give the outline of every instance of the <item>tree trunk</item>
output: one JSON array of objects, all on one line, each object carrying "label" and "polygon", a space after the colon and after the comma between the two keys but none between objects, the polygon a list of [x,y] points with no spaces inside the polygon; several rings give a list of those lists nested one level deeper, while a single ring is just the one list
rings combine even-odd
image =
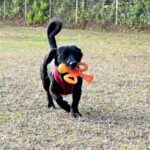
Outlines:
[{"label": "tree trunk", "polygon": [[24,14],[25,12],[25,22],[27,18],[27,1],[25,0],[24,6],[26,7],[24,7],[25,11]]},{"label": "tree trunk", "polygon": [[52,0],[49,0],[49,21],[52,17]]},{"label": "tree trunk", "polygon": [[6,14],[6,0],[4,0],[3,5],[3,16],[5,20]]},{"label": "tree trunk", "polygon": [[82,0],[82,11],[86,10],[85,9],[85,0]]},{"label": "tree trunk", "polygon": [[75,23],[78,23],[78,10],[79,4],[79,0],[76,0],[76,5],[75,18]]},{"label": "tree trunk", "polygon": [[118,22],[118,0],[116,0],[116,8],[115,19],[115,23],[117,26]]}]

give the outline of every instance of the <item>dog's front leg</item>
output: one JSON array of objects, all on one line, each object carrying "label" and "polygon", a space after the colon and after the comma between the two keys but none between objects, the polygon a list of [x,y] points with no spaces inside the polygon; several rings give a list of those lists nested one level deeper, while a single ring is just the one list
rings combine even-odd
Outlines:
[{"label": "dog's front leg", "polygon": [[57,94],[56,93],[51,90],[53,89],[50,89],[51,96],[55,99],[58,105],[67,112],[70,112],[70,108],[71,109],[69,104],[65,101],[64,101],[62,96]]},{"label": "dog's front leg", "polygon": [[78,117],[82,117],[82,116],[78,109],[78,105],[81,97],[81,92],[82,92],[81,88],[82,84],[82,80],[80,79],[78,84],[76,86],[73,93],[73,100],[71,108],[71,112],[73,117],[77,118]]}]

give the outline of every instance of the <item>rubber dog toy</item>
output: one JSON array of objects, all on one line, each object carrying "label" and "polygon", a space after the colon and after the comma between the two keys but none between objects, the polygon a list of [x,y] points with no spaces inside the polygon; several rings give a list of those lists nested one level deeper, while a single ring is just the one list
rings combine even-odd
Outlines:
[{"label": "rubber dog toy", "polygon": [[64,76],[64,80],[69,83],[72,84],[76,84],[78,81],[78,77],[79,77],[83,78],[86,82],[91,83],[94,77],[92,76],[94,75],[87,75],[82,73],[85,72],[88,68],[88,66],[84,63],[79,63],[77,67],[73,69],[68,68],[64,63],[63,63],[59,65],[58,68],[59,73],[63,74],[65,73],[69,73],[65,75]]}]

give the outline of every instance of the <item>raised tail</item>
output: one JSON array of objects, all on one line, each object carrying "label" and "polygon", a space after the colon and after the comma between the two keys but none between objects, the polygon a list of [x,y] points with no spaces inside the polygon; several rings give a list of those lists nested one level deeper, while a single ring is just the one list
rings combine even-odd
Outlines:
[{"label": "raised tail", "polygon": [[60,31],[62,28],[62,21],[58,19],[57,19],[50,21],[50,22],[47,29],[47,33],[49,44],[52,49],[55,48],[57,48],[57,45],[55,37]]}]

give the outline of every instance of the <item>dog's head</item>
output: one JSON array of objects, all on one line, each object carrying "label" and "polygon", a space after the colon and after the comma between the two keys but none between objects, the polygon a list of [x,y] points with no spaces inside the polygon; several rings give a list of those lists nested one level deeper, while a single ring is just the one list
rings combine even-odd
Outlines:
[{"label": "dog's head", "polygon": [[54,49],[50,52],[52,53],[55,60],[55,65],[57,66],[62,63],[64,63],[70,68],[75,68],[81,60],[82,56],[83,55],[81,51],[78,47],[74,46],[63,46],[56,49]]}]

